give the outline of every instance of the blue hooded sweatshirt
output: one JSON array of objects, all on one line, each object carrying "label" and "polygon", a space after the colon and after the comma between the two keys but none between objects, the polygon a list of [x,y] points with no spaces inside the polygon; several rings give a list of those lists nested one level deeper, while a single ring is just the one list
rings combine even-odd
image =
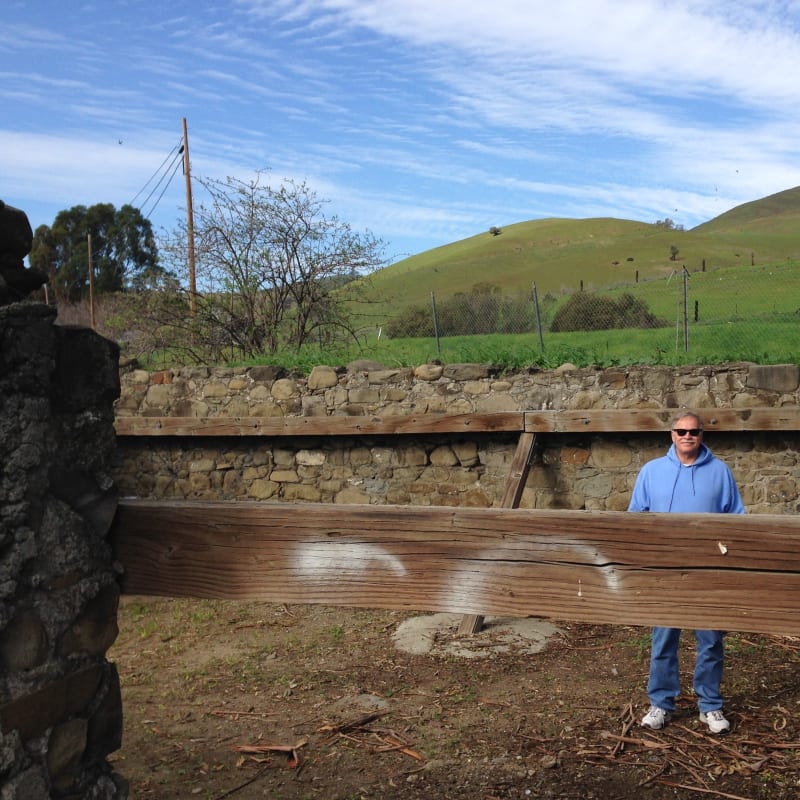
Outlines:
[{"label": "blue hooded sweatshirt", "polygon": [[703,443],[694,464],[685,465],[678,459],[674,443],[666,455],[648,462],[642,467],[635,484],[628,511],[645,512],[708,513],[746,513],[734,478],[727,465],[715,457],[709,448]]}]

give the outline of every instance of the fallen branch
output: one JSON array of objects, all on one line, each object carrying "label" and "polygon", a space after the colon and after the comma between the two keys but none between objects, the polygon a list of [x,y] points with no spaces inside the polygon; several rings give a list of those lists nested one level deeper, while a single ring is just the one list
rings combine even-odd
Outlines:
[{"label": "fallen branch", "polygon": [[[797,637],[785,637],[769,636],[770,644],[793,653],[797,653],[800,649],[797,645],[791,645],[784,640],[787,638],[795,639]],[[764,646],[747,639],[740,638],[741,643],[757,648]]]},{"label": "fallen branch", "polygon": [[265,773],[267,768],[264,767],[256,773],[256,775],[243,783],[233,788],[214,798],[214,800],[222,800],[233,795],[234,794],[250,785],[260,778]]},{"label": "fallen branch", "polygon": [[738,759],[746,761],[748,757],[732,747],[725,744],[719,737],[715,738],[692,730],[684,725],[676,725],[675,727],[681,728],[694,737],[705,741],[714,746],[714,748],[726,753]]},{"label": "fallen branch", "polygon": [[[635,721],[632,703],[629,703],[623,713],[623,719],[626,714],[628,719],[624,719],[621,733],[621,737],[626,737],[628,734]],[[612,750],[612,756],[616,757],[618,754],[624,750],[625,742],[619,739]]]},{"label": "fallen branch", "polygon": [[512,708],[511,704],[504,702],[491,700],[487,698],[479,698],[479,704],[493,706],[501,708]]},{"label": "fallen branch", "polygon": [[740,740],[742,744],[745,744],[770,749],[800,749],[800,742],[774,743],[752,740]]},{"label": "fallen branch", "polygon": [[614,740],[621,743],[641,745],[650,749],[658,750],[669,749],[673,746],[667,743],[658,742],[651,740],[625,736],[619,736],[606,731],[600,731],[601,738]]},{"label": "fallen branch", "polygon": [[378,752],[383,752],[398,751],[419,761],[424,761],[423,756],[411,749],[407,743],[393,739],[391,737],[387,737],[381,740],[386,744],[382,747],[376,748]]},{"label": "fallen branch", "polygon": [[237,752],[251,755],[278,752],[287,754],[287,766],[290,768],[299,768],[302,758],[300,749],[308,743],[308,739],[304,739],[293,745],[281,745],[277,744],[257,745],[235,745],[231,748]]},{"label": "fallen branch", "polygon": [[730,800],[751,800],[750,798],[746,798],[741,796],[723,792],[712,789],[678,783],[661,779],[657,783],[673,788],[682,789],[694,792],[710,794]]},{"label": "fallen branch", "polygon": [[264,712],[245,711],[229,710],[213,710],[208,713],[214,716],[223,717],[231,717],[236,718],[240,717],[255,718],[263,718],[275,715]]},{"label": "fallen branch", "polygon": [[389,712],[376,712],[358,718],[354,720],[336,725],[329,723],[324,724],[318,730],[322,732],[338,733],[342,733],[364,727],[370,723],[386,715]]},{"label": "fallen branch", "polygon": [[669,766],[669,761],[665,761],[661,768],[651,776],[644,779],[637,784],[637,788],[642,787],[655,780],[667,770]]}]

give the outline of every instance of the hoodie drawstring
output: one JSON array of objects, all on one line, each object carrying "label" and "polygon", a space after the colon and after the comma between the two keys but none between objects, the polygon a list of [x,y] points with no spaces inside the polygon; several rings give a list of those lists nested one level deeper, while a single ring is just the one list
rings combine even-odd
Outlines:
[{"label": "hoodie drawstring", "polygon": [[695,484],[694,480],[695,464],[685,466],[679,463],[675,475],[675,479],[672,488],[668,509],[671,512],[677,486],[683,469],[688,469],[690,473],[691,487],[692,496],[696,496]]}]

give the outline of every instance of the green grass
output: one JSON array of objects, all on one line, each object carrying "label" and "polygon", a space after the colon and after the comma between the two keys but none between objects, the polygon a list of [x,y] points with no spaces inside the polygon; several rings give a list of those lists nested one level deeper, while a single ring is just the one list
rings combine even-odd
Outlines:
[{"label": "green grass", "polygon": [[339,642],[343,639],[344,635],[344,628],[340,625],[336,625],[330,628],[329,628],[327,632],[332,642]]},{"label": "green grass", "polygon": [[[307,373],[317,364],[339,365],[363,357],[394,367],[412,366],[431,361],[489,363],[505,369],[552,368],[568,360],[578,366],[628,364],[695,364],[745,360],[760,363],[800,362],[800,187],[740,206],[690,231],[674,231],[655,224],[614,219],[544,219],[502,226],[499,237],[486,232],[407,258],[357,283],[373,300],[352,301],[349,307],[359,331],[359,343],[324,350],[314,345],[258,359],[258,364],[273,364]],[[469,293],[476,284],[492,284],[505,294],[531,301],[534,282],[542,311],[544,348],[536,334],[463,336],[434,338],[432,315],[430,338],[390,340],[382,334],[388,320],[409,306],[430,310],[432,292],[439,302],[458,292]],[[584,291],[616,296],[627,291],[643,301],[666,325],[654,330],[609,330],[591,333],[548,333],[547,326],[560,305],[582,287]],[[146,367],[163,368],[170,365],[167,355],[156,355]],[[684,345],[684,316],[688,324],[688,350]],[[679,248],[677,260],[669,259],[672,245]],[[688,275],[684,299],[684,269]],[[254,364],[231,361],[230,366]]]},{"label": "green grass", "polygon": [[543,351],[535,334],[444,337],[437,342],[432,338],[372,341],[360,349],[330,351],[308,350],[298,354],[284,352],[278,359],[258,361],[291,367],[307,373],[318,364],[340,365],[359,358],[370,358],[390,368],[411,367],[435,361],[446,363],[483,363],[493,365],[503,371],[513,371],[531,368],[552,369],[568,362],[580,367],[643,364],[716,364],[737,361],[750,361],[763,364],[800,363],[800,341],[797,335],[797,323],[763,322],[758,326],[758,336],[746,325],[691,325],[689,329],[689,350],[685,353],[683,330],[674,328],[609,330],[601,332],[545,334]]},{"label": "green grass", "polygon": [[[742,266],[690,272],[686,282],[689,315],[693,320],[695,301],[698,305],[700,322],[727,322],[773,318],[778,314],[788,315],[800,321],[800,261],[791,260],[759,266]],[[660,317],[674,320],[683,314],[683,275],[677,272],[670,278],[611,288],[608,293],[614,296],[627,292],[644,301],[653,313]]]}]

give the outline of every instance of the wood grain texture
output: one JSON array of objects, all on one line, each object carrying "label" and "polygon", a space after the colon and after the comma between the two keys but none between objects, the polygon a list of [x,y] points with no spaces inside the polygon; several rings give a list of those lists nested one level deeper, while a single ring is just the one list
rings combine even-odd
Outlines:
[{"label": "wood grain texture", "polygon": [[[677,413],[677,409],[597,409],[587,410],[525,411],[525,429],[529,431],[560,433],[593,432],[645,432],[668,431],[672,417]],[[800,430],[800,408],[697,409],[703,420],[706,431],[791,431]]]},{"label": "wood grain texture", "polygon": [[500,412],[481,414],[437,414],[374,416],[242,417],[238,418],[150,417],[117,417],[114,424],[117,436],[333,436],[386,435],[520,431],[524,429],[524,412]]},{"label": "wood grain texture", "polygon": [[600,623],[708,628],[800,636],[800,518],[774,515],[650,514],[642,513],[307,504],[141,501],[121,501],[112,530],[113,555],[124,565],[123,590],[128,593],[430,611],[527,616]]},{"label": "wood grain texture", "polygon": [[[116,435],[123,437],[148,436],[158,437],[179,436],[341,436],[511,432],[556,433],[606,432],[611,433],[667,431],[675,409],[593,409],[505,412],[474,414],[435,414],[344,417],[346,416],[204,418],[184,417],[117,417],[115,421]],[[706,431],[800,431],[800,409],[794,408],[701,409]]]}]

